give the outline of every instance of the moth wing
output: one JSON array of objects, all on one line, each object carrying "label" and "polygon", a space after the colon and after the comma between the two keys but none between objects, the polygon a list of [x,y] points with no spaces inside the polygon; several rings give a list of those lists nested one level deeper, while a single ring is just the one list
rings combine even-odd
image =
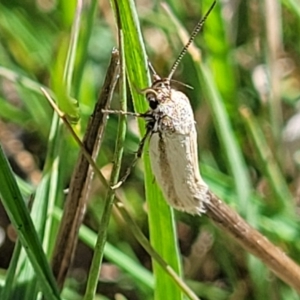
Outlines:
[{"label": "moth wing", "polygon": [[151,161],[152,169],[157,181],[161,188],[166,199],[172,207],[193,214],[200,214],[205,211],[204,208],[204,202],[208,201],[207,194],[208,188],[207,186],[201,177],[199,170],[197,150],[197,139],[195,126],[192,126],[192,130],[187,134],[179,134],[155,133],[151,136],[149,152]]}]

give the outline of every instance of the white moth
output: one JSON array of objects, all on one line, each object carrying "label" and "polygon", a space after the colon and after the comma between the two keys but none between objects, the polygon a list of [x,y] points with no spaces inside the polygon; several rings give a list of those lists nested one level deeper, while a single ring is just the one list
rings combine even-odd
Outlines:
[{"label": "white moth", "polygon": [[119,187],[125,181],[138,158],[141,157],[145,142],[149,136],[149,151],[152,170],[157,182],[161,189],[168,203],[176,209],[192,214],[200,214],[205,212],[205,203],[209,203],[208,187],[200,175],[199,168],[197,150],[197,136],[193,112],[189,100],[185,94],[172,88],[170,84],[173,75],[179,63],[197,34],[199,33],[206,19],[217,2],[215,0],[201,21],[195,27],[188,42],[182,50],[174,64],[167,78],[160,78],[153,69],[154,76],[154,81],[151,87],[141,90],[145,94],[150,106],[150,110],[143,114],[131,113],[119,111],[103,110],[103,112],[109,113],[126,114],[145,118],[147,122],[146,133],[140,143],[136,157],[119,183],[112,187],[114,189]]},{"label": "white moth", "polygon": [[149,153],[152,170],[159,185],[168,203],[177,210],[181,210],[191,214],[200,214],[205,212],[204,203],[210,201],[207,194],[208,188],[200,174],[199,170],[197,150],[197,136],[192,108],[186,95],[181,92],[170,88],[169,81],[165,80],[156,80],[150,88],[146,90],[146,96],[152,109],[147,112],[148,118],[148,128],[150,132]]},{"label": "white moth", "polygon": [[198,23],[193,32],[189,41],[175,62],[168,77],[162,80],[157,74],[154,74],[154,81],[151,87],[143,90],[149,103],[151,109],[146,113],[147,129],[146,137],[150,134],[149,150],[151,166],[156,180],[162,191],[167,202],[176,209],[192,214],[200,214],[205,212],[205,205],[209,200],[208,191],[208,187],[201,177],[199,170],[197,148],[197,136],[193,112],[189,100],[186,95],[181,92],[171,88],[170,83],[172,77],[180,61],[186,52],[188,47],[202,27],[207,17],[215,5],[215,1],[202,20]]}]

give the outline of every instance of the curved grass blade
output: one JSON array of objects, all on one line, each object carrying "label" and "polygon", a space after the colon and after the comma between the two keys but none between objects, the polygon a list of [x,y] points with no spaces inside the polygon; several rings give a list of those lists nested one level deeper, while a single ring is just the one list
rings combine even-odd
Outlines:
[{"label": "curved grass blade", "polygon": [[[149,157],[144,155],[144,161],[146,196],[149,212],[150,241],[152,245],[159,254],[173,267],[176,272],[181,273],[180,257],[177,243],[174,218],[172,210],[166,203],[159,188],[153,181],[153,177],[150,166]],[[144,88],[150,85],[147,58],[136,11],[133,0],[128,1],[115,1],[115,4],[119,6],[121,24],[124,35],[124,46],[126,61],[127,73],[134,102],[134,107],[137,112],[143,112],[147,110],[145,98],[138,93],[136,89]],[[154,262],[153,264],[156,283],[155,294],[155,299],[163,299],[167,294],[169,299],[178,300],[182,300],[182,295],[179,288],[164,270]],[[145,135],[145,125],[139,120],[139,126],[141,134]],[[144,153],[147,153],[147,145]]]},{"label": "curved grass blade", "polygon": [[41,244],[31,218],[25,204],[18,187],[12,171],[9,165],[1,146],[0,144],[0,180],[1,184],[0,189],[0,193],[3,204],[10,219],[14,226],[18,231],[20,240],[26,252],[35,271],[44,295],[48,299],[56,300],[60,299],[59,293],[54,279]]},{"label": "curved grass blade", "polygon": [[83,0],[77,0],[77,5],[74,19],[72,29],[68,51],[63,72],[62,77],[52,76],[52,81],[57,97],[58,105],[60,108],[67,116],[72,123],[76,123],[79,119],[79,108],[77,100],[71,97],[71,86],[74,69],[76,50],[77,50],[80,25],[81,16],[83,5]]},{"label": "curved grass blade", "polygon": [[288,187],[288,186],[272,152],[268,145],[263,133],[258,123],[249,109],[245,107],[240,109],[241,114],[244,119],[247,128],[252,138],[258,155],[260,160],[260,166],[268,181],[273,192],[276,197],[273,202],[269,202],[270,210],[273,210],[277,212],[281,210],[286,211],[289,215],[293,212],[292,202],[293,204],[293,199]]}]

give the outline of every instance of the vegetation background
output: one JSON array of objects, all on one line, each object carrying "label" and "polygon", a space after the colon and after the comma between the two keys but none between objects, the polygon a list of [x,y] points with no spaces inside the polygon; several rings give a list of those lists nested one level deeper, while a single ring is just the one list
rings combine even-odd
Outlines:
[{"label": "vegetation background", "polygon": [[[201,60],[194,56],[186,55],[173,78],[194,87],[192,90],[179,86],[188,95],[195,113],[202,175],[212,190],[238,212],[252,225],[299,263],[299,157],[300,129],[299,101],[300,91],[299,77],[300,67],[299,60],[300,2],[296,0],[219,1],[194,44],[201,50]],[[117,28],[113,9],[109,1],[84,1],[73,73],[64,88],[64,71],[77,1],[2,0],[0,5],[0,143],[16,175],[19,188],[26,203],[33,198],[32,217],[48,258],[50,258],[65,197],[63,190],[68,186],[78,152],[78,147],[65,129],[54,128],[54,116],[51,108],[40,90],[40,86],[47,86],[59,97],[67,96],[78,100],[80,108],[80,120],[76,127],[78,134],[82,136],[103,82],[113,47],[117,47]],[[172,211],[164,204],[146,204],[145,199],[154,198],[162,201],[149,168],[140,161],[121,190],[125,206],[146,236],[150,236],[153,242],[162,245],[159,251],[167,261],[172,260],[188,284],[201,299],[300,299],[295,292],[266,269],[264,265],[241,249],[233,240],[214,226],[207,217],[195,217]],[[132,234],[131,229],[113,208],[108,231],[108,236],[95,299],[185,299],[179,289],[164,271],[156,267],[153,273],[151,259]],[[28,261],[44,255],[36,248],[25,255],[16,239],[16,234],[9,220],[17,220],[19,211],[11,207],[13,196],[1,180],[0,193],[5,207],[0,208],[0,237],[1,299],[36,299],[41,288],[48,299],[59,299],[50,275],[40,276],[36,271],[41,264],[33,262],[34,271]],[[160,5],[160,1],[119,1],[121,14],[129,23],[131,14],[137,13],[146,52],[157,73],[166,77],[182,46],[178,28]],[[85,292],[96,236],[105,200],[105,189],[95,179],[84,222],[86,226],[80,234],[80,241],[61,296],[64,299],[83,299]],[[212,1],[188,1],[168,0],[166,2],[183,27],[190,32],[209,6]],[[97,162],[105,176],[109,178],[117,136],[118,116],[110,116]],[[121,175],[125,171],[138,147],[140,136],[136,120],[129,117]],[[142,72],[143,66],[128,54],[138,52],[138,47],[130,49],[124,32],[127,72]],[[134,107],[146,110],[147,104],[142,96],[133,104],[128,88],[128,110],[133,112]],[[23,234],[21,227],[21,242],[31,245],[32,230]],[[120,94],[117,90],[111,105],[115,109],[119,108]],[[10,172],[1,165],[1,179],[10,178]],[[48,274],[47,263],[40,274]],[[174,227],[177,231],[177,237],[172,236]],[[147,148],[143,155],[147,161]]]}]

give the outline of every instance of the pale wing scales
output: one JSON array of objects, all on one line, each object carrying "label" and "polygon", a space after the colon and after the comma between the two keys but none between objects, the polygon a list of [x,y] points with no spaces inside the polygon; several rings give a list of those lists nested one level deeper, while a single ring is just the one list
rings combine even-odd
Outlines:
[{"label": "pale wing scales", "polygon": [[208,187],[201,178],[199,171],[197,151],[197,139],[194,125],[188,135],[157,133],[153,134],[150,140],[150,155],[153,172],[159,185],[160,185],[166,199],[174,208],[185,211],[192,214],[201,214],[204,210],[204,202],[208,201],[207,196]]}]

